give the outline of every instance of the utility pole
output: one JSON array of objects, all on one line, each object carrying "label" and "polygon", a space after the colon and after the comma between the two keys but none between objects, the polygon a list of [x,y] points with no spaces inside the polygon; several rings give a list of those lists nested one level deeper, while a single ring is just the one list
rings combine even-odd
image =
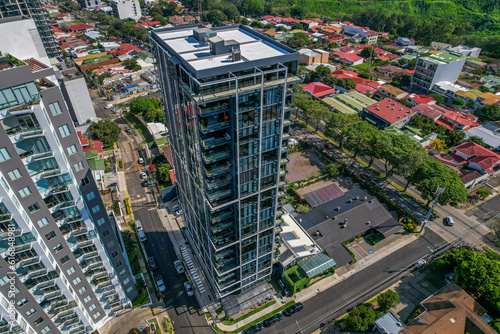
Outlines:
[{"label": "utility pole", "polygon": [[436,205],[440,195],[443,193],[446,187],[442,186],[438,186],[437,190],[436,191],[436,196],[433,203],[431,207],[427,213],[424,219],[422,227],[420,232],[422,233],[428,221],[429,217],[430,217],[435,206]]},{"label": "utility pole", "polygon": [[371,47],[371,52],[369,60],[367,69],[367,73],[369,73],[371,63],[373,51],[374,50],[374,46]]}]

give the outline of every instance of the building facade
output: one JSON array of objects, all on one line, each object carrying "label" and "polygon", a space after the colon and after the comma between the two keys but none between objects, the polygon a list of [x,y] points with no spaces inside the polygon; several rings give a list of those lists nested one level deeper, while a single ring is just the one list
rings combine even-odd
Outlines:
[{"label": "building facade", "polygon": [[[21,60],[12,56],[0,58],[0,231],[0,326],[14,333],[93,333],[137,297],[134,279],[111,212],[107,212],[89,168],[52,68],[33,58]],[[10,321],[9,315],[12,311],[16,321]]]},{"label": "building facade", "polygon": [[285,193],[288,157],[286,144],[290,134],[292,92],[287,88],[302,80],[297,76],[299,53],[247,27],[237,25],[211,29],[188,26],[154,30],[151,37],[157,60],[165,107],[180,202],[183,207],[187,236],[201,263],[212,289],[219,298],[243,291],[257,284],[269,281],[273,270],[273,264],[278,261],[277,247],[280,243],[279,230],[281,207]]},{"label": "building facade", "polygon": [[129,18],[137,21],[141,18],[142,14],[140,6],[139,0],[114,0],[110,2],[112,10],[114,16],[120,19],[125,19]]},{"label": "building facade", "polygon": [[31,17],[34,21],[46,52],[49,58],[51,58],[62,55],[57,43],[52,33],[48,20],[48,16],[42,7],[41,0],[2,0],[0,3],[0,18],[12,17],[21,15]]},{"label": "building facade", "polygon": [[412,90],[427,92],[432,89],[432,88],[436,83],[444,81],[455,82],[458,78],[467,58],[457,53],[445,51],[438,54],[432,54],[428,56],[419,58],[416,65],[412,78],[411,85]]}]

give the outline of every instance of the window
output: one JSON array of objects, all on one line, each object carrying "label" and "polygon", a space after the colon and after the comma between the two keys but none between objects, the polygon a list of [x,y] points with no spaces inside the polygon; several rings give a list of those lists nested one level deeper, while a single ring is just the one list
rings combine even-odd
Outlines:
[{"label": "window", "polygon": [[89,201],[95,198],[95,193],[92,191],[87,194],[86,195],[88,201]]},{"label": "window", "polygon": [[84,167],[82,162],[81,161],[79,162],[74,164],[74,168],[76,172],[77,170],[77,172],[83,169]]},{"label": "window", "polygon": [[118,261],[116,264],[116,267],[120,267],[122,265],[122,261]]},{"label": "window", "polygon": [[26,314],[28,317],[35,313],[36,313],[36,312],[35,308],[32,308],[26,312]]},{"label": "window", "polygon": [[29,187],[27,186],[22,188],[18,191],[20,195],[23,198],[31,194],[31,191]]},{"label": "window", "polygon": [[[29,209],[30,213],[33,213],[41,209],[38,203],[37,202],[33,204],[29,206],[28,207],[28,211]],[[41,227],[48,224],[48,222],[46,218],[44,218],[38,221],[38,222],[40,226]],[[44,220],[44,225],[40,225],[42,220]]]},{"label": "window", "polygon": [[44,327],[41,331],[42,334],[46,334],[50,332],[50,328],[51,327],[48,326]]},{"label": "window", "polygon": [[127,285],[130,280],[128,277],[127,280],[126,278],[123,282],[123,285]]},{"label": "window", "polygon": [[87,303],[90,301],[91,301],[92,297],[91,299],[91,296],[88,296],[84,298],[84,302]]},{"label": "window", "polygon": [[97,305],[93,304],[89,307],[89,311],[91,311],[95,309],[97,307],[95,306]]},{"label": "window", "polygon": [[112,248],[114,245],[115,244],[114,241],[111,241],[107,243],[106,246],[108,249]]},{"label": "window", "polygon": [[95,214],[99,212],[101,210],[99,205],[95,205],[97,206],[92,207],[92,212]]},{"label": "window", "polygon": [[1,148],[0,149],[0,162],[2,162],[11,159],[11,156],[8,151],[5,147]]},{"label": "window", "polygon": [[79,277],[78,277],[73,280],[73,284],[75,285],[81,282],[81,278]]},{"label": "window", "polygon": [[28,303],[28,300],[25,298],[21,299],[20,302],[19,300],[17,304],[20,308],[21,307]]},{"label": "window", "polygon": [[85,185],[89,184],[89,180],[88,177],[86,177],[82,179],[81,182],[81,186],[85,186]]},{"label": "window", "polygon": [[38,318],[38,319],[34,321],[34,325],[37,326],[43,322],[44,321],[42,317]]},{"label": "window", "polygon": [[81,294],[87,290],[85,286],[84,286],[78,290],[78,293]]},{"label": "window", "polygon": [[67,149],[69,155],[71,155],[77,153],[77,149],[76,145],[70,145],[72,146],[68,146]]},{"label": "window", "polygon": [[0,180],[4,189],[6,190],[4,191],[9,191],[10,188],[9,187],[6,181],[3,177],[0,177]]},{"label": "window", "polygon": [[43,218],[36,222],[37,223],[39,227],[44,227],[44,226],[49,224],[49,220],[48,222],[47,218],[43,217]]},{"label": "window", "polygon": [[69,257],[68,256],[64,256],[64,257],[60,259],[61,264],[63,264],[69,261]]},{"label": "window", "polygon": [[118,256],[118,251],[115,251],[111,254],[112,258],[113,258],[117,256]]},{"label": "window", "polygon": [[99,312],[97,312],[93,315],[94,319],[96,319],[102,314]]},{"label": "window", "polygon": [[103,233],[103,237],[107,237],[110,233],[109,230],[105,230]]},{"label": "window", "polygon": [[127,288],[126,292],[127,290],[127,292],[131,292],[133,288],[133,286],[129,286],[131,287]]},{"label": "window", "polygon": [[20,178],[22,176],[18,168],[15,169],[7,173],[11,180],[12,181],[13,181]]},{"label": "window", "polygon": [[124,270],[120,271],[119,276],[121,276],[125,274],[126,270],[127,269],[122,269]]},{"label": "window", "polygon": [[101,218],[97,220],[97,225],[100,226],[104,224],[105,223],[105,219],[103,218]]},{"label": "window", "polygon": [[9,276],[5,275],[7,276],[5,276],[1,278],[0,279],[0,286],[2,286],[6,284],[8,281],[9,283]]},{"label": "window", "polygon": [[62,250],[63,248],[64,247],[60,244],[59,244],[53,248],[54,252],[56,253]]},{"label": "window", "polygon": [[74,267],[70,267],[72,268],[67,269],[67,274],[70,275],[76,271]]},{"label": "window", "polygon": [[62,112],[59,102],[55,101],[57,102],[52,103],[48,105],[50,110],[52,114],[52,116],[55,116],[61,114]]},{"label": "window", "polygon": [[52,231],[48,233],[45,236],[45,238],[48,240],[54,239],[52,238],[56,237],[56,235],[54,231]]},{"label": "window", "polygon": [[64,138],[70,135],[71,133],[69,128],[67,124],[63,125],[58,127],[61,137]]}]

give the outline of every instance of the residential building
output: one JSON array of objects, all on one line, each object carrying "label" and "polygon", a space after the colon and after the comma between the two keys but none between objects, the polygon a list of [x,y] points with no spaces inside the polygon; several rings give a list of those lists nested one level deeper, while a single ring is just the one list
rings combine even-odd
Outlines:
[{"label": "residential building", "polygon": [[180,25],[185,24],[184,19],[182,16],[174,15],[169,17],[169,23],[175,25]]},{"label": "residential building", "polygon": [[324,43],[335,43],[339,45],[341,45],[344,41],[346,36],[342,34],[335,32],[333,33],[329,33],[325,34],[320,38],[323,42]]},{"label": "residential building", "polygon": [[487,75],[485,76],[480,78],[480,82],[484,85],[488,84],[494,87],[500,86],[500,78],[499,76],[491,75]]},{"label": "residential building", "polygon": [[390,126],[393,126],[400,129],[404,126],[408,124],[416,112],[393,99],[389,98],[386,98],[368,107],[364,108],[363,115],[365,116],[366,120],[383,129]]},{"label": "residential building", "polygon": [[416,44],[414,39],[410,39],[406,37],[398,37],[395,42],[399,45],[402,46],[408,46]]},{"label": "residential building", "polygon": [[389,77],[393,77],[400,73],[405,73],[403,69],[397,66],[390,64],[384,64],[386,65],[377,66],[375,70],[385,76]]},{"label": "residential building", "polygon": [[276,244],[280,239],[276,227],[280,222],[282,199],[285,194],[287,167],[287,143],[290,133],[292,94],[286,89],[302,80],[297,76],[299,57],[298,52],[242,24],[209,29],[205,28],[181,27],[153,30],[151,39],[158,64],[176,177],[179,200],[183,208],[186,235],[204,270],[206,278],[216,296],[224,301],[238,293],[243,293],[259,284],[266,284],[271,278],[273,263],[277,261]]},{"label": "residential building", "polygon": [[485,68],[488,64],[482,61],[481,59],[474,57],[469,56],[469,57],[466,58],[466,66],[470,67],[472,69],[480,69]]},{"label": "residential building", "polygon": [[473,136],[478,137],[482,139],[486,145],[486,147],[495,150],[500,150],[500,129],[497,125],[490,123],[484,124],[486,125],[471,128],[465,132],[468,139]]},{"label": "residential building", "polygon": [[320,100],[322,103],[334,111],[341,113],[348,114],[357,114],[358,112],[345,104],[334,98],[330,97],[327,97]]},{"label": "residential building", "polygon": [[347,37],[345,38],[354,43],[359,43],[362,41],[363,37],[361,37],[358,33],[349,31],[344,31],[343,34]]},{"label": "residential building", "polygon": [[344,33],[349,32],[358,34],[361,38],[367,38],[367,43],[372,45],[377,43],[378,38],[379,34],[378,32],[374,31],[367,27],[360,27],[353,24],[349,24],[351,25],[345,25],[344,28]]},{"label": "residential building", "polygon": [[101,0],[79,0],[80,5],[84,8],[90,9],[97,8],[101,9],[103,5]]},{"label": "residential building", "polygon": [[[123,245],[118,237],[119,233],[112,211],[106,210],[86,160],[63,96],[57,84],[54,71],[50,65],[34,58],[16,59],[14,53],[10,53],[10,58],[0,57],[0,141],[0,195],[2,254],[0,261],[0,300],[0,310],[2,325],[11,333],[94,333],[138,296],[134,280]],[[9,306],[9,277],[15,272],[16,301],[12,310]],[[14,252],[8,253],[10,232],[16,234]],[[13,310],[16,320],[6,320],[6,315]],[[3,52],[10,51],[4,46]]]},{"label": "residential building", "polygon": [[377,101],[369,97],[364,94],[357,91],[351,91],[337,96],[336,99],[359,113],[362,113],[363,109],[377,102]]},{"label": "residential building", "polygon": [[477,107],[495,104],[500,104],[500,96],[497,95],[489,92],[487,92],[478,96],[475,102]]},{"label": "residential building", "polygon": [[357,55],[358,54],[353,53],[338,51],[332,53],[337,56],[335,59],[350,66],[362,64],[364,62],[364,58]]},{"label": "residential building", "polygon": [[414,111],[420,116],[426,117],[431,119],[434,121],[438,120],[443,114],[451,110],[451,109],[443,107],[439,105],[433,104],[419,104],[411,108]]},{"label": "residential building", "polygon": [[[44,48],[48,57],[51,58],[56,57],[61,55],[61,53],[57,43],[53,35],[49,25],[47,13],[43,9],[41,0],[2,0],[0,3],[0,18],[5,18],[19,16],[23,15],[31,18],[34,20],[38,34],[41,39]],[[15,31],[11,31],[11,33],[15,33]]]},{"label": "residential building", "polygon": [[414,94],[410,94],[405,97],[405,100],[415,106],[422,104],[423,105],[432,105],[436,104],[436,100],[432,97],[431,96]]},{"label": "residential building", "polygon": [[335,89],[332,87],[322,82],[312,82],[307,84],[303,85],[303,89],[312,96],[319,99],[320,98],[330,96],[335,93]]},{"label": "residential building", "polygon": [[435,42],[431,42],[431,48],[432,48],[436,51],[442,51],[447,49],[451,47],[452,47],[452,45],[447,43]]},{"label": "residential building", "polygon": [[58,23],[71,22],[72,22],[73,18],[71,14],[69,13],[62,13],[58,15],[54,18],[56,19]]},{"label": "residential building", "polygon": [[500,70],[500,60],[496,60],[492,62],[486,65],[489,70],[495,71],[493,72],[498,73]]},{"label": "residential building", "polygon": [[497,332],[484,320],[489,318],[484,308],[474,300],[474,298],[457,285],[453,283],[451,283],[422,302],[423,312],[410,322],[406,326],[400,333],[405,334],[438,333],[446,334],[459,333],[473,333],[494,334]]},{"label": "residential building", "polygon": [[478,58],[481,51],[481,48],[476,48],[478,47],[471,48],[463,45],[459,45],[455,47],[451,47],[447,48],[448,51],[460,54],[463,56],[468,57],[473,57]]},{"label": "residential building", "polygon": [[123,20],[128,18],[132,19],[137,22],[142,16],[139,0],[112,0],[110,2],[112,9],[113,15],[118,18]]},{"label": "residential building", "polygon": [[439,119],[434,122],[439,125],[443,125],[447,127],[447,129],[451,130],[456,129],[460,130],[465,131],[473,127],[480,126],[477,122],[478,118],[476,116],[468,114],[457,112],[453,110],[449,110],[443,113]]},{"label": "residential building", "polygon": [[419,58],[416,65],[414,75],[413,73],[411,84],[412,89],[421,90],[427,92],[438,82],[446,81],[455,82],[458,78],[465,63],[466,57],[456,53],[446,51],[438,54],[432,54],[428,56]]},{"label": "residential building", "polygon": [[402,99],[408,95],[408,93],[404,91],[397,87],[393,86],[389,84],[383,84],[378,90],[376,94],[377,96],[382,98],[386,98],[386,97],[398,100]]},{"label": "residential building", "polygon": [[299,52],[299,62],[302,64],[310,65],[314,63],[319,63],[326,64],[328,63],[329,53],[330,52],[318,49],[311,50],[309,49],[300,49]]},{"label": "residential building", "polygon": [[458,162],[463,165],[467,165],[468,167],[479,171],[483,174],[487,174],[491,175],[497,173],[500,169],[500,155],[474,142],[466,142],[451,149],[450,150],[451,152],[464,160]]}]

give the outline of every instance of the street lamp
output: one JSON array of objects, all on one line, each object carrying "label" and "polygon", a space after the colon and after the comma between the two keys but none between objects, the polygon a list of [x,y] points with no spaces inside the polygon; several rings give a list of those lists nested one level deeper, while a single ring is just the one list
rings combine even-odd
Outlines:
[{"label": "street lamp", "polygon": [[438,186],[437,190],[436,191],[436,196],[433,203],[431,207],[427,213],[424,219],[422,227],[420,232],[422,233],[435,206],[436,205],[440,195],[443,193],[446,187],[442,186]]}]

